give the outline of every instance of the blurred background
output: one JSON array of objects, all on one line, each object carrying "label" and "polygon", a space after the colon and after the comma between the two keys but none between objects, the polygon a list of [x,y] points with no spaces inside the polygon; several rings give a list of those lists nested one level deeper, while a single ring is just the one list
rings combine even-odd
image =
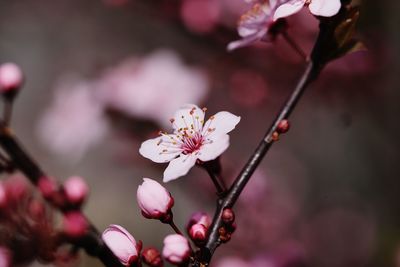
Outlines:
[{"label": "blurred background", "polygon": [[[302,73],[304,62],[281,37],[273,43],[260,43],[228,53],[225,46],[238,38],[236,27],[238,19],[250,7],[243,0],[228,0],[1,0],[0,5],[0,63],[12,61],[20,65],[26,75],[26,83],[15,104],[12,125],[20,140],[46,171],[62,181],[73,175],[80,175],[89,182],[91,193],[84,211],[101,231],[111,224],[121,224],[145,244],[162,248],[162,239],[172,230],[156,221],[143,219],[136,203],[136,189],[144,176],[161,181],[164,165],[151,162],[137,154],[141,142],[156,135],[159,129],[169,130],[169,119],[177,108],[186,103],[194,103],[208,108],[208,116],[224,109],[242,117],[241,122],[231,134],[231,145],[222,158],[225,181],[232,181],[257,145],[276,113]],[[362,0],[359,36],[368,48],[368,52],[358,52],[332,62],[304,96],[291,119],[291,129],[271,150],[240,199],[236,211],[238,228],[230,242],[220,247],[211,266],[278,266],[350,267],[365,266],[400,266],[400,225],[399,108],[399,2]],[[211,182],[204,170],[193,168],[188,175],[165,185],[175,198],[174,214],[178,225],[183,228],[193,211],[213,212],[215,197]],[[289,33],[305,51],[310,51],[318,28],[317,20],[305,10],[289,19]],[[82,266],[102,266],[98,261],[83,254],[78,263]],[[35,261],[32,266],[43,266]]]}]

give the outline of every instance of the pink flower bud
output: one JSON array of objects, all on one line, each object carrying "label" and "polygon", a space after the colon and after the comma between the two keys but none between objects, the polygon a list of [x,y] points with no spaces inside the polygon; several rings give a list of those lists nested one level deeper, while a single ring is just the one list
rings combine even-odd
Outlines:
[{"label": "pink flower bud", "polygon": [[57,188],[57,185],[55,181],[52,177],[48,177],[44,176],[45,177],[41,177],[38,182],[38,187],[43,196],[43,197],[47,199],[52,197],[54,192],[56,192]]},{"label": "pink flower bud", "polygon": [[155,248],[150,247],[143,250],[142,255],[143,262],[152,267],[162,267],[163,265],[163,261],[161,257],[160,252]]},{"label": "pink flower bud", "polygon": [[197,224],[201,224],[205,226],[207,228],[209,227],[211,223],[211,219],[209,215],[207,213],[203,212],[196,212],[192,214],[187,225],[187,230],[189,231],[192,225]]},{"label": "pink flower bud", "polygon": [[23,81],[23,76],[22,72],[18,66],[16,64],[12,63],[6,63],[1,65],[0,66],[0,92],[2,93],[6,93],[14,90],[19,89]]},{"label": "pink flower bud", "polygon": [[72,238],[77,238],[81,237],[86,234],[86,232],[88,228],[88,223],[86,219],[80,212],[74,211],[65,214],[63,220],[63,230],[66,235]]},{"label": "pink flower bud", "polygon": [[233,223],[235,219],[235,215],[232,209],[228,208],[225,208],[222,213],[221,217],[223,222],[226,224],[231,224]]},{"label": "pink flower bud", "polygon": [[133,236],[124,228],[118,225],[111,225],[102,233],[102,238],[105,243],[119,260],[124,266],[129,266],[138,261],[139,255],[141,248],[141,242],[137,243]]},{"label": "pink flower bud", "polygon": [[168,235],[164,240],[164,247],[162,253],[164,258],[168,261],[173,264],[180,264],[188,260],[190,256],[190,248],[188,240],[183,236],[181,235],[175,234],[171,234],[173,235]]},{"label": "pink flower bud", "polygon": [[12,266],[11,261],[11,254],[10,250],[5,247],[0,246],[0,266],[3,267],[10,267]]},{"label": "pink flower bud", "polygon": [[189,235],[190,237],[196,244],[205,241],[205,240],[207,236],[207,228],[202,224],[195,224],[191,226],[189,230]]},{"label": "pink flower bud", "polygon": [[163,220],[170,215],[171,211],[174,201],[170,193],[161,185],[157,182],[151,179],[147,178],[143,178],[144,182],[138,187],[137,194],[137,200],[142,213],[146,218],[159,219]]},{"label": "pink flower bud", "polygon": [[69,178],[65,181],[63,186],[66,197],[69,202],[74,205],[79,205],[83,203],[87,196],[89,190],[87,185],[85,181],[81,177],[77,176],[74,176]]}]

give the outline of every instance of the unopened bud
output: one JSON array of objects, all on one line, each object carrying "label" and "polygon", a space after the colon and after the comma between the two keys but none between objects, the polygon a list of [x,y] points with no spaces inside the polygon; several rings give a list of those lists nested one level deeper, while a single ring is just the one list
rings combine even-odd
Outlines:
[{"label": "unopened bud", "polygon": [[278,125],[276,130],[277,130],[278,134],[279,132],[280,134],[285,133],[290,129],[290,125],[288,120],[284,119],[285,120],[281,120]]},{"label": "unopened bud", "polygon": [[196,212],[192,214],[187,225],[187,231],[189,231],[192,225],[197,224],[202,224],[207,228],[210,226],[211,222],[211,218],[207,213],[203,212]]},{"label": "unopened bud", "polygon": [[233,210],[229,208],[225,208],[222,213],[221,217],[222,221],[226,224],[232,224],[234,222],[235,218],[235,216]]},{"label": "unopened bud", "polygon": [[40,178],[38,182],[38,187],[44,198],[48,199],[52,197],[54,193],[57,189],[57,185],[55,180],[53,179],[55,178],[49,177],[44,176]]},{"label": "unopened bud", "polygon": [[30,201],[29,206],[29,214],[34,220],[38,220],[44,217],[45,213],[45,207],[43,203],[38,200],[34,199]]},{"label": "unopened bud", "polygon": [[69,203],[73,205],[81,205],[87,197],[89,189],[84,179],[78,176],[74,176],[69,178],[68,178],[63,185],[63,190],[64,188],[65,195]]},{"label": "unopened bud", "polygon": [[190,255],[190,248],[189,243],[187,239],[181,235],[175,234],[171,234],[173,235],[168,235],[164,240],[164,247],[162,253],[164,258],[171,263],[176,265],[181,264],[185,262],[189,259]]},{"label": "unopened bud", "polygon": [[202,224],[193,224],[189,230],[189,235],[192,240],[196,243],[199,243],[204,242],[207,236],[207,228]]},{"label": "unopened bud", "polygon": [[131,266],[138,261],[139,256],[141,248],[141,241],[137,242],[134,238],[126,229],[121,226],[117,225],[111,225],[102,233],[102,239],[114,254],[124,266]]},{"label": "unopened bud", "polygon": [[163,265],[163,261],[160,252],[155,248],[149,247],[151,248],[145,248],[142,253],[142,258],[144,263],[145,263],[151,267],[162,267]]},{"label": "unopened bud", "polygon": [[23,75],[21,69],[16,64],[12,63],[5,63],[1,65],[0,66],[0,91],[3,95],[4,96],[11,97],[15,95],[15,94],[21,86],[23,82]]},{"label": "unopened bud", "polygon": [[69,212],[65,214],[64,213],[63,224],[63,232],[68,236],[72,238],[78,238],[83,236],[86,234],[88,227],[88,223],[86,219],[80,212],[74,211],[73,212]]},{"label": "unopened bud", "polygon": [[140,208],[144,217],[151,219],[160,219],[163,223],[168,223],[172,220],[172,216],[171,209],[174,203],[174,200],[168,190],[164,188],[161,184],[151,179],[147,178],[143,178],[143,183],[138,187],[137,194],[137,201]]}]

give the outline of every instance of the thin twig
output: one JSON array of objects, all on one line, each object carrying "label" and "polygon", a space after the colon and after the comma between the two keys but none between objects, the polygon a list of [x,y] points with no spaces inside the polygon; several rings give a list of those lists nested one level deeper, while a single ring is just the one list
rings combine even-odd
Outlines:
[{"label": "thin twig", "polygon": [[282,34],[285,40],[293,49],[302,59],[307,60],[307,55],[304,51],[298,44],[298,43],[294,41],[292,37],[289,35],[287,31],[283,31]]}]

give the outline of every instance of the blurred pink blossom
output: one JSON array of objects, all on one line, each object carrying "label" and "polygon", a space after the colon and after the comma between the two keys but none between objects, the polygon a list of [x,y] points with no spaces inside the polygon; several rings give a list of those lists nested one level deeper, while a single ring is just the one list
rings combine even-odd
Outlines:
[{"label": "blurred pink blossom", "polygon": [[143,215],[147,218],[157,219],[161,219],[169,214],[172,207],[174,203],[174,200],[168,190],[166,189],[160,184],[154,180],[147,178],[143,178],[143,183],[138,187],[137,194],[137,201]]},{"label": "blurred pink blossom", "polygon": [[237,257],[231,256],[233,257],[226,257],[216,263],[216,267],[251,267],[250,263],[238,257]]},{"label": "blurred pink blossom", "polygon": [[194,166],[197,160],[206,161],[213,160],[222,154],[229,146],[229,137],[228,133],[233,130],[240,120],[240,117],[236,116],[231,113],[224,111],[218,113],[210,117],[208,121],[204,123],[205,111],[194,105],[190,104],[184,106],[176,112],[171,122],[174,130],[174,134],[161,133],[160,137],[148,140],[142,143],[139,151],[141,155],[157,163],[165,163],[170,162],[164,173],[163,181],[166,182],[176,179],[187,174],[190,169]]},{"label": "blurred pink blossom", "polygon": [[64,233],[70,237],[74,238],[78,238],[81,237],[86,234],[88,227],[88,223],[86,219],[82,214],[81,212],[77,211],[72,211],[65,214],[64,213],[63,222],[63,229]]},{"label": "blurred pink blossom", "polygon": [[181,16],[184,23],[187,28],[192,31],[198,33],[206,33],[210,32],[217,26],[221,11],[218,2],[214,0],[184,0],[181,7]]},{"label": "blurred pink blossom", "polygon": [[68,79],[60,82],[55,91],[53,101],[51,105],[43,114],[38,123],[37,134],[41,142],[53,153],[63,156],[72,161],[76,161],[80,159],[88,149],[99,142],[106,134],[109,128],[108,122],[106,120],[103,113],[103,106],[95,99],[92,89],[92,83],[85,81],[81,81],[74,79]]},{"label": "blurred pink blossom", "polygon": [[102,233],[102,239],[111,250],[114,254],[124,266],[130,266],[138,260],[141,248],[141,241],[137,242],[134,238],[126,229],[121,226],[117,225],[111,225]]},{"label": "blurred pink blossom", "polygon": [[142,59],[134,58],[129,59],[114,68],[109,69],[99,81],[97,93],[97,97],[106,105],[126,113],[131,116],[137,118],[154,120],[162,125],[166,125],[166,123],[175,110],[184,104],[189,103],[199,103],[203,101],[209,89],[209,85],[207,77],[203,71],[197,68],[189,67],[184,64],[176,53],[168,50],[159,50]]},{"label": "blurred pink blossom", "polygon": [[171,234],[173,235],[168,235],[164,240],[164,245],[162,253],[165,259],[173,264],[180,264],[188,260],[190,255],[190,248],[188,240],[183,236],[181,235],[175,234]]}]

